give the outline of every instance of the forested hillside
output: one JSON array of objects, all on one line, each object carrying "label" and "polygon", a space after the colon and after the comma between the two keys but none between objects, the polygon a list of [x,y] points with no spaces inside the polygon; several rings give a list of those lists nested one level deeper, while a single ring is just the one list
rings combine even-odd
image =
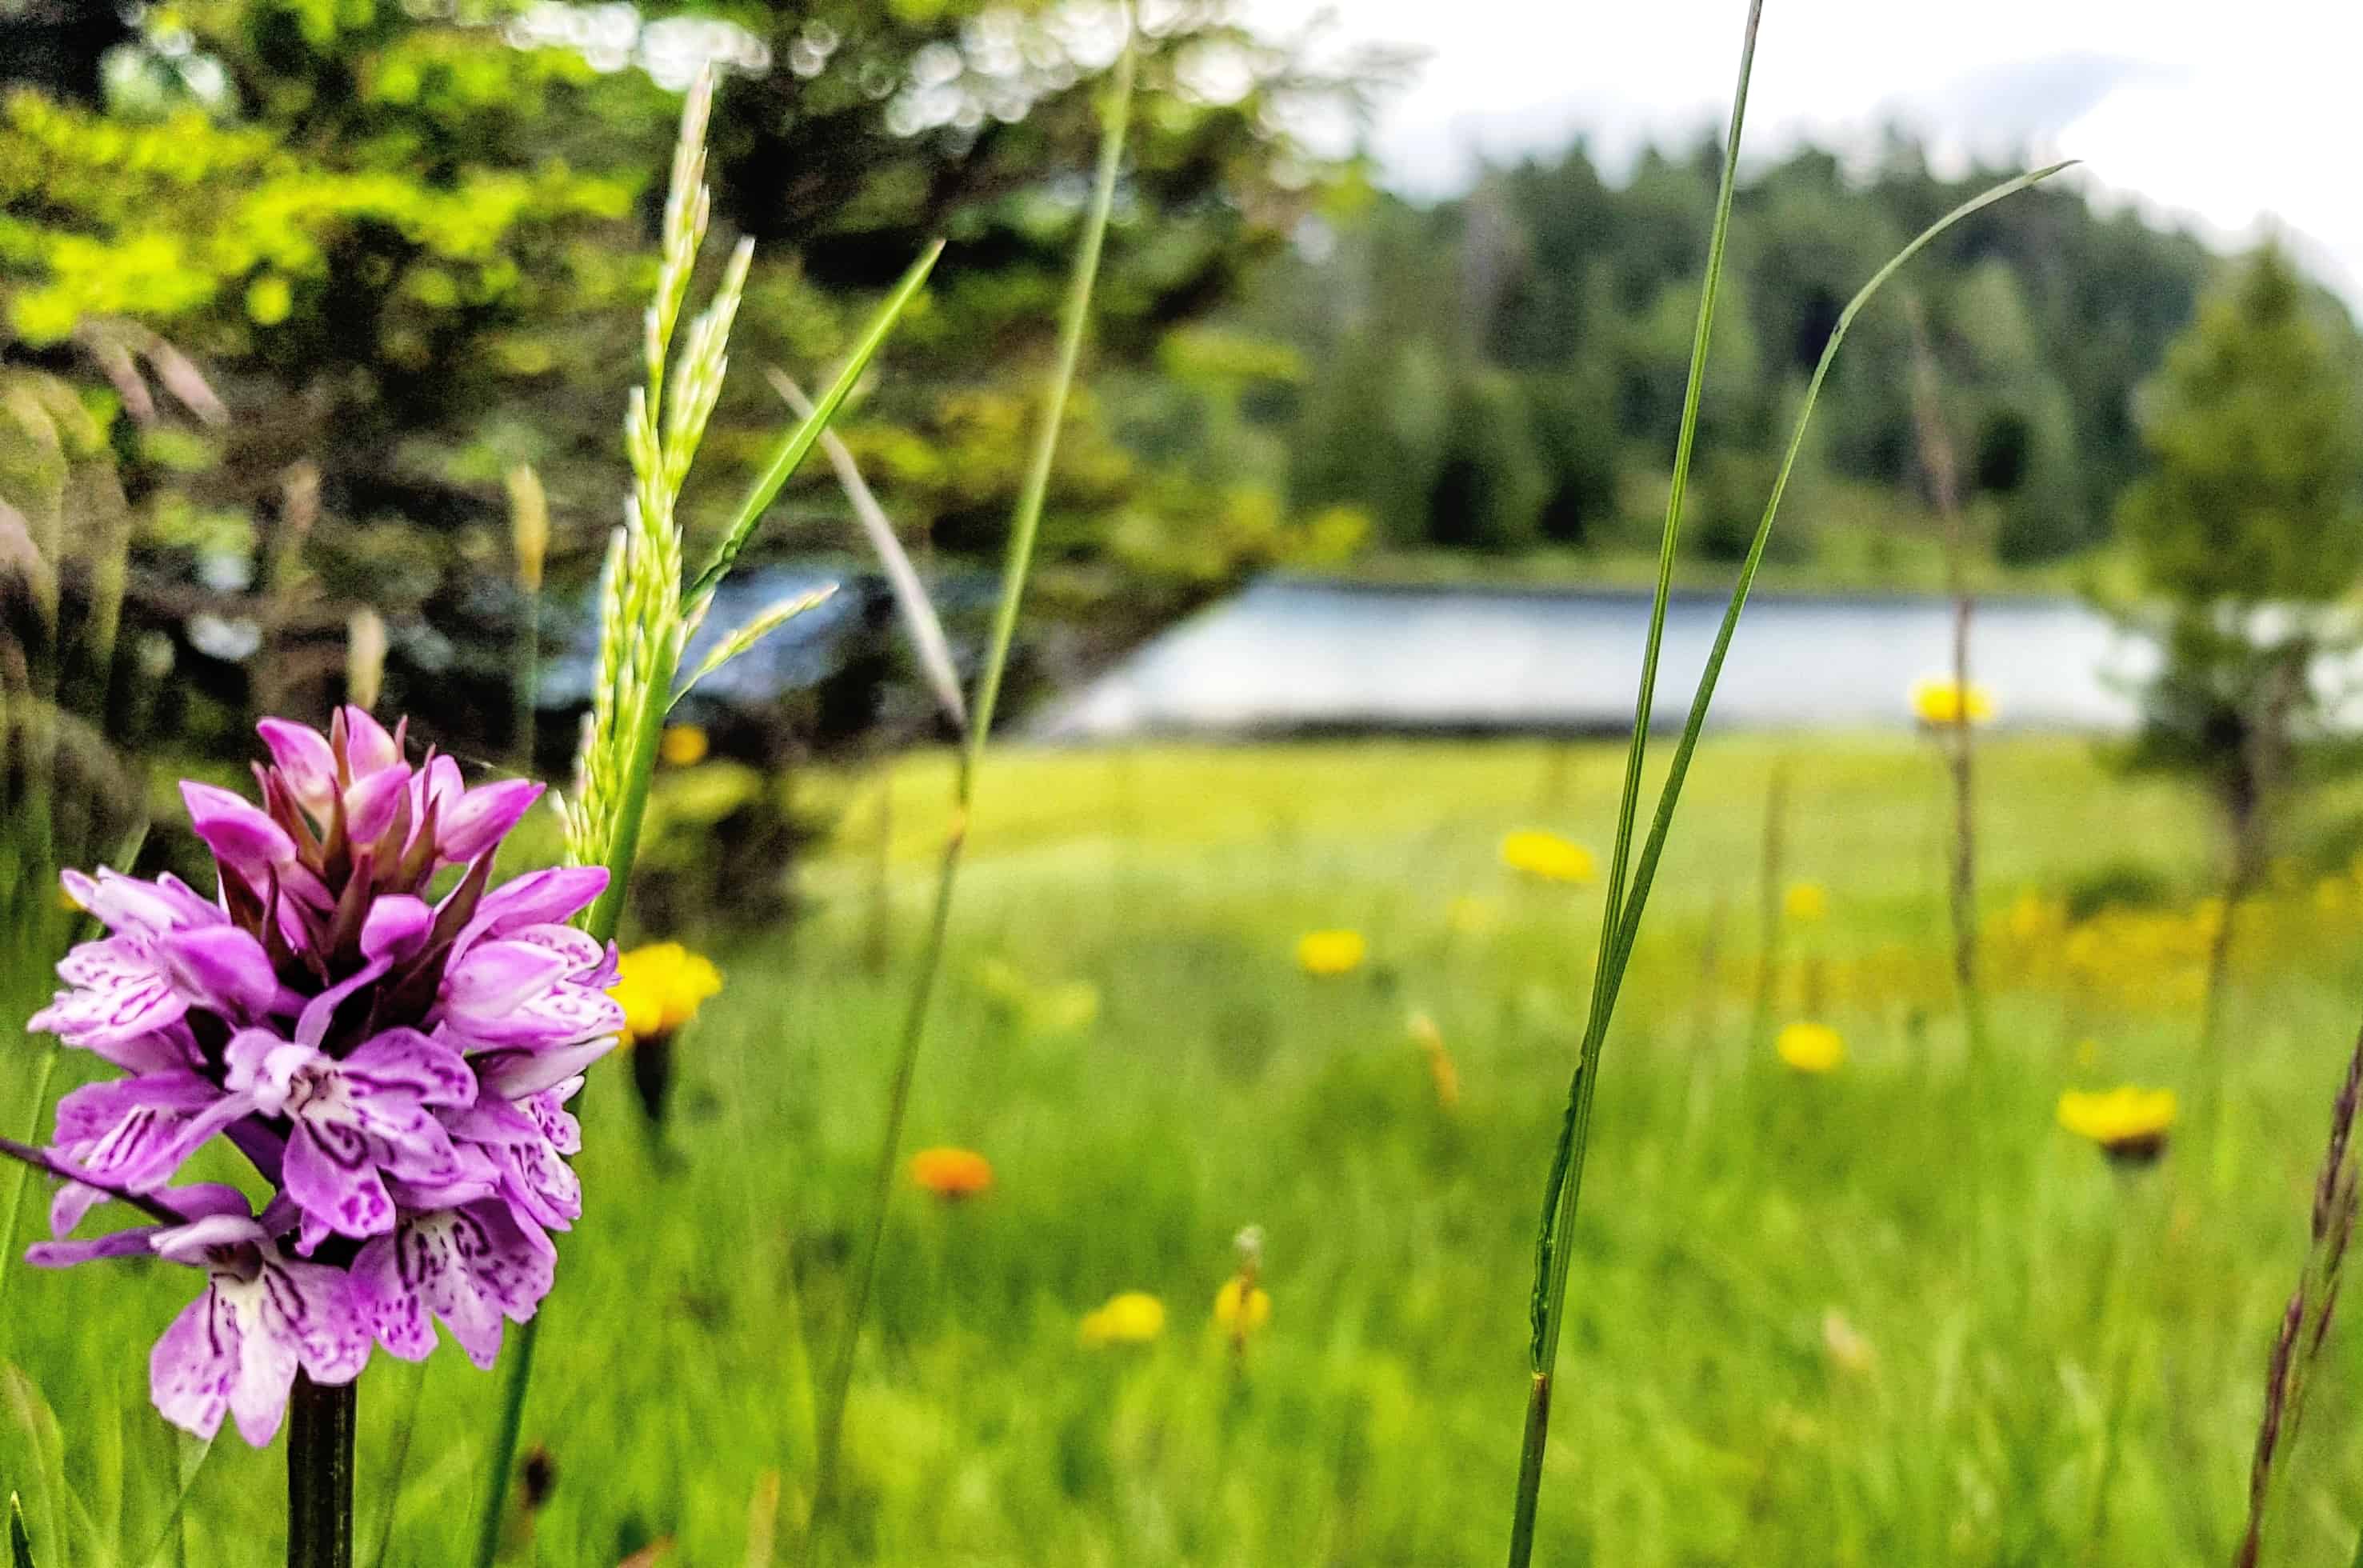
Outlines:
[{"label": "forested hillside", "polygon": [[[1713,148],[1647,152],[1623,178],[1603,171],[1581,142],[1561,155],[1490,171],[1466,196],[1426,207],[1374,193],[1259,278],[1238,319],[1295,349],[1300,374],[1289,406],[1287,484],[1295,506],[1346,502],[1367,510],[1381,548],[1465,551],[1611,550],[1653,528],[1678,409],[1713,195]],[[2077,556],[2110,539],[2113,503],[2142,465],[2136,421],[2142,388],[2219,262],[2195,238],[2097,207],[2072,181],[2058,181],[1977,216],[1916,261],[1901,289],[1858,322],[1825,392],[1797,496],[1775,548],[1803,569],[1821,558],[1874,574],[1882,549],[1901,566],[1924,541],[1923,476],[1909,395],[1917,313],[1945,395],[1945,420],[1978,521],[2000,562],[2024,567]],[[1892,139],[1874,169],[1849,169],[1826,151],[1802,150],[1756,172],[1737,195],[1727,287],[1703,408],[1701,481],[1687,538],[1699,556],[1725,559],[1744,549],[1803,384],[1845,300],[1883,260],[1926,223],[2003,174],[1991,169],[1940,178],[1914,143]]]}]

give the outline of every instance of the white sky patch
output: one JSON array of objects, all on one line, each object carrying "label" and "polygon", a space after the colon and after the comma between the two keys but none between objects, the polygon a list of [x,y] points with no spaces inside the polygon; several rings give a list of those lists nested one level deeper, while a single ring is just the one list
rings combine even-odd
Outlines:
[{"label": "white sky patch", "polygon": [[[2346,0],[2247,0],[2234,7],[2191,0],[1986,0],[1973,7],[1899,4],[1894,0],[1769,0],[1758,49],[1750,105],[1749,146],[1760,156],[1808,138],[1846,150],[1873,146],[1882,127],[1899,123],[1923,135],[1944,163],[2083,158],[2095,188],[2229,246],[2279,230],[2317,272],[2363,304],[2363,200],[2358,200],[2347,75],[2363,54],[2363,7]],[[1456,190],[1481,159],[1557,151],[1581,131],[1602,159],[1617,163],[1651,138],[1688,140],[1724,117],[1736,61],[1744,0],[1659,0],[1651,6],[1559,5],[1545,0],[1242,0],[1248,19],[1266,30],[1292,31],[1326,9],[1337,44],[1403,44],[1426,54],[1411,83],[1384,107],[1373,140],[1391,183],[1419,195]]]}]

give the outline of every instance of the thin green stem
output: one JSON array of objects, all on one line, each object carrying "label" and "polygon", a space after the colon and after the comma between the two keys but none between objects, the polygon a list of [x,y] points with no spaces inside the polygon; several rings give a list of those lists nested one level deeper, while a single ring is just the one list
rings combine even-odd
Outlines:
[{"label": "thin green stem", "polygon": [[946,944],[952,898],[965,840],[962,820],[957,817],[939,864],[930,922],[899,1039],[894,1074],[891,1083],[871,1191],[871,1223],[863,1240],[845,1329],[829,1370],[816,1418],[817,1461],[810,1525],[814,1538],[836,1505],[843,1423],[860,1333],[873,1289],[911,1091]]},{"label": "thin green stem", "polygon": [[[585,918],[584,930],[602,944],[615,940],[636,853],[662,730],[664,706],[660,695],[669,690],[675,663],[671,651],[659,651],[649,689],[651,695],[628,766],[608,863],[609,882]],[[496,1559],[506,1507],[510,1476],[522,1431],[523,1416],[545,1314],[538,1312],[515,1329],[508,1350],[501,1413],[487,1469],[486,1492],[479,1524],[475,1562],[477,1568],[490,1568]]]},{"label": "thin green stem", "polygon": [[1060,318],[1055,357],[1027,468],[1014,513],[1002,587],[971,709],[972,722],[957,767],[952,813],[936,883],[932,915],[900,1036],[873,1173],[871,1214],[857,1268],[848,1316],[816,1418],[817,1462],[806,1543],[807,1554],[816,1546],[838,1499],[844,1417],[860,1337],[872,1293],[913,1084],[946,947],[950,914],[981,765],[1001,694],[1067,405],[1081,355],[1128,125],[1136,66],[1136,45],[1126,10],[1127,35],[1104,109],[1093,190]]},{"label": "thin green stem", "polygon": [[[1761,561],[1779,506],[1799,458],[1815,401],[1840,345],[1862,307],[1898,270],[1949,227],[1983,207],[2059,171],[2062,162],[1995,185],[1937,220],[1880,269],[1842,311],[1808,384],[1787,450],[1709,654],[1630,881],[1630,890],[1603,915],[1602,955],[1592,1008],[1570,1095],[1570,1108],[1548,1178],[1535,1295],[1534,1383],[1526,1440],[1537,1450],[1547,1441],[1549,1387],[1562,1321],[1572,1252],[1566,1244],[1579,1201],[1588,1147],[1600,1054],[1676,808],[1716,684]],[[1530,1562],[1540,1465],[1539,1451],[1522,1459],[1520,1490],[1514,1514],[1510,1563],[1518,1568]],[[1643,723],[1638,723],[1629,756],[1638,754]]]}]

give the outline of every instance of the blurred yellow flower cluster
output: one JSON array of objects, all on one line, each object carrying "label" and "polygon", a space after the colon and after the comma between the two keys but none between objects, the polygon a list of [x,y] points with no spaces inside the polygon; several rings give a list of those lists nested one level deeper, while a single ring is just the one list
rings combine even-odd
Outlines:
[{"label": "blurred yellow flower cluster", "polygon": [[693,1018],[703,1002],[718,994],[723,981],[712,962],[671,940],[638,948],[620,955],[617,981],[609,993],[624,1009],[626,1021],[622,1042],[627,1046],[651,1038],[671,1037]]},{"label": "blurred yellow flower cluster", "polygon": [[1104,1306],[1083,1315],[1079,1333],[1083,1345],[1093,1348],[1150,1343],[1162,1335],[1166,1320],[1166,1310],[1160,1299],[1145,1292],[1128,1291],[1111,1297]]},{"label": "blurred yellow flower cluster", "polygon": [[1775,1051],[1782,1062],[1793,1071],[1815,1076],[1831,1073],[1844,1062],[1846,1052],[1843,1038],[1834,1028],[1816,1022],[1793,1022],[1781,1029],[1775,1041]]},{"label": "blurred yellow flower cluster", "polygon": [[1220,1287],[1215,1299],[1213,1312],[1215,1325],[1225,1334],[1239,1340],[1259,1331],[1270,1322],[1272,1304],[1268,1292],[1261,1287],[1248,1285],[1241,1275],[1233,1275]]},{"label": "blurred yellow flower cluster", "polygon": [[2102,1092],[2069,1091],[2060,1095],[2058,1118],[2065,1129],[2095,1144],[2114,1162],[2146,1164],[2162,1152],[2177,1116],[2177,1098],[2173,1091],[2125,1085]]},{"label": "blurred yellow flower cluster", "polygon": [[1309,975],[1330,977],[1349,973],[1359,968],[1367,959],[1368,944],[1360,932],[1349,929],[1326,929],[1305,933],[1295,947],[1299,967]]},{"label": "blurred yellow flower cluster", "polygon": [[1595,858],[1588,848],[1546,830],[1524,830],[1508,833],[1502,841],[1500,852],[1503,865],[1534,880],[1581,885],[1594,881],[1597,872]]},{"label": "blurred yellow flower cluster", "polygon": [[[1949,678],[1929,677],[1914,683],[1909,693],[1914,714],[1925,726],[1958,725],[1963,717],[1964,693],[1960,685]],[[1973,681],[1966,688],[1966,716],[1971,726],[1991,723],[1997,714],[1991,690]]]},{"label": "blurred yellow flower cluster", "polygon": [[1814,924],[1825,919],[1829,910],[1829,895],[1826,888],[1818,882],[1801,881],[1791,884],[1784,892],[1782,905],[1785,918],[1800,924]]}]

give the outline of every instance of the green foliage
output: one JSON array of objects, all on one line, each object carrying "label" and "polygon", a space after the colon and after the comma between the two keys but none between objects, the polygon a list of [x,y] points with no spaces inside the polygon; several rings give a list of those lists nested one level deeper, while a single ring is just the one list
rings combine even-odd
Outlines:
[{"label": "green foliage", "polygon": [[2363,408],[2358,408],[2357,362],[2363,346],[2342,311],[2312,294],[2277,248],[2251,257],[2235,279],[2210,297],[2150,388],[2143,433],[2156,470],[2126,494],[2119,524],[2136,548],[2147,583],[2179,604],[2198,608],[2320,604],[2345,592],[2363,561]]},{"label": "green foliage", "polygon": [[[1562,154],[1487,171],[1468,195],[1423,206],[1383,195],[1357,211],[1326,215],[1326,243],[1267,267],[1230,317],[1298,350],[1306,367],[1288,474],[1293,504],[1348,500],[1370,510],[1384,544],[1501,547],[1496,527],[1431,530],[1428,513],[1448,429],[1486,373],[1504,369],[1521,377],[1536,454],[1551,475],[1538,536],[1593,549],[1628,542],[1648,520],[1625,476],[1664,472],[1663,439],[1680,405],[1714,185],[1715,146],[1648,150],[1619,178],[1579,142]],[[2144,463],[2133,425],[2134,392],[2191,313],[2210,257],[2193,239],[2153,230],[2131,215],[2099,216],[2069,191],[2038,191],[1935,245],[1914,279],[1936,339],[1971,517],[2010,566],[2054,562],[2107,543],[2112,504]],[[1701,419],[1702,450],[1747,463],[1769,453],[1828,329],[1854,287],[1904,239],[1993,181],[1983,170],[1940,180],[1913,144],[1898,140],[1866,175],[1810,147],[1752,172],[1742,185]],[[1912,341],[1901,313],[1866,318],[1825,386],[1813,469],[1850,491],[1875,486],[1890,498],[1877,528],[1906,552],[1929,525],[1908,396]],[[1824,518],[1809,493],[1782,549],[1837,570],[1840,529],[1821,545],[1807,537]],[[1743,550],[1749,519],[1692,534],[1692,552],[1710,561]]]},{"label": "green foliage", "polygon": [[[1598,894],[1519,884],[1497,860],[1503,831],[1543,825],[1586,839],[1614,814],[1617,753],[1605,746],[1494,742],[1011,751],[985,771],[937,1040],[912,1106],[912,1143],[972,1147],[993,1162],[996,1190],[955,1208],[901,1195],[878,1296],[882,1333],[854,1384],[847,1505],[883,1564],[1498,1564],[1532,1218],[1522,1197],[1554,1128],[1542,1111],[1584,1001],[1565,953]],[[1996,1563],[2223,1568],[2241,1515],[2263,1365],[2296,1262],[2335,1052],[2354,1026],[2355,956],[2329,943],[2255,976],[2226,1146],[2244,1179],[2217,1184],[2185,1147],[2126,1181],[2052,1125],[2061,1087],[2190,1083],[2189,1020],[2168,1005],[2124,1012],[2057,986],[1997,984],[1992,1073],[1972,1109],[1929,924],[1926,749],[1904,737],[1798,751],[1792,738],[1708,740],[1625,990],[1636,1026],[1603,1080],[1597,1205],[1588,1210],[1560,1414],[1585,1462],[1555,1470],[1537,1560],[1635,1568],[1993,1568]],[[844,1295],[847,1227],[863,1213],[881,1063],[931,881],[949,759],[931,752],[897,766],[890,973],[865,966],[875,773],[804,775],[803,800],[857,803],[809,881],[813,918],[714,951],[727,980],[679,1053],[682,1168],[660,1172],[630,1129],[628,1073],[601,1066],[587,1088],[586,1218],[567,1239],[526,1430],[558,1477],[524,1561],[611,1565],[627,1520],[697,1568],[743,1563],[765,1471],[808,1464],[812,1385]],[[198,1287],[177,1267],[27,1270],[17,1262],[0,1338],[64,1418],[63,1473],[84,1489],[120,1425],[128,1482],[170,1492],[174,1451],[147,1400],[145,1350]],[[1985,749],[1994,916],[2128,852],[2180,885],[2204,878],[2205,815],[2185,789],[2103,773],[2077,741],[2005,737]],[[360,1467],[364,1532],[393,1508],[391,1568],[466,1562],[472,1458],[494,1383],[447,1346],[423,1369],[377,1364],[362,1385]],[[1720,879],[1755,861],[1767,770],[1789,753],[1793,866],[1832,896],[1809,964],[1850,1060],[1827,1080],[1799,1080],[1747,1039],[1752,923],[1726,912],[1717,968],[1700,962]],[[2345,1562],[2363,1442],[2342,1401],[2355,1346],[2339,1320],[2270,1562]],[[277,1540],[285,1456],[223,1434],[193,1492],[186,1527],[191,1568],[252,1568]],[[2107,1540],[2089,1539],[2102,1391],[2122,1342],[2092,1321],[2092,1284],[2113,1240],[2128,1261],[2120,1309],[2137,1349]],[[1238,1376],[1207,1320],[1238,1229],[1264,1226],[1273,1314]],[[996,959],[1043,987],[1084,980],[1099,992],[1098,1019],[1071,1032],[1015,1022],[986,966]],[[0,1407],[0,1496],[20,1487],[43,1568],[108,1561],[73,1551]],[[1126,1288],[1165,1300],[1166,1335],[1134,1353],[1080,1347],[1077,1318]],[[1329,925],[1369,934],[1370,971],[1331,984],[1296,971],[1293,941]],[[1460,1103],[1443,1110],[1404,1018],[1429,1011],[1459,1073]],[[1985,1208],[1969,1204],[1958,1157],[1972,1118],[1992,1163]],[[391,1496],[393,1441],[416,1374],[424,1389],[412,1462]],[[23,1084],[0,1080],[0,1126],[21,1126]],[[1490,910],[1489,929],[1455,929],[1453,898]],[[1905,961],[1926,980],[1869,982]]]},{"label": "green foliage", "polygon": [[2313,715],[2317,697],[2308,669],[2316,651],[2351,639],[2333,611],[2363,569],[2363,412],[2357,412],[2363,347],[2345,312],[2306,286],[2277,249],[2267,246],[2210,296],[2149,388],[2143,434],[2156,467],[2124,497],[2118,526],[2134,547],[2146,587],[2169,607],[2162,669],[2148,691],[2138,762],[2196,770],[2212,781],[2237,828],[2247,822],[2287,770],[2286,750]]},{"label": "green foliage", "polygon": [[1464,376],[1455,384],[1446,417],[1441,450],[1429,490],[1426,539],[1446,547],[1503,550],[1533,545],[1540,539],[1540,512],[1548,496],[1549,476],[1534,450],[1532,417],[1520,383],[1503,372],[1484,371]]},{"label": "green foliage", "polygon": [[[406,631],[455,646],[465,681],[437,680],[447,744],[505,743],[508,704],[497,688],[520,613],[485,572],[503,553],[505,474],[529,462],[549,495],[553,601],[589,580],[614,517],[612,368],[651,278],[652,195],[685,61],[716,49],[735,66],[715,140],[716,224],[764,242],[736,342],[741,368],[779,366],[818,389],[858,341],[876,299],[932,238],[949,238],[952,257],[851,424],[886,510],[906,534],[963,557],[994,552],[1022,476],[1018,418],[1051,347],[1048,328],[1094,142],[1090,106],[1115,50],[1093,18],[962,0],[885,6],[844,0],[698,16],[479,0],[427,8],[370,0],[194,0],[58,39],[41,8],[0,11],[0,358],[66,368],[103,386],[102,338],[131,328],[164,334],[225,388],[235,417],[204,439],[143,430],[116,443],[126,488],[145,497],[139,564],[183,581],[195,568],[265,580],[282,543],[324,626],[366,601],[395,628],[394,696],[405,695]],[[1375,66],[1325,67],[1250,37],[1226,0],[1194,0],[1164,14],[1142,60],[1142,127],[1126,164],[1091,377],[1109,395],[1076,407],[1045,507],[1048,563],[1074,569],[1069,604],[1109,597],[1108,564],[1176,573],[1184,601],[1305,545],[1322,505],[1284,503],[1285,446],[1273,432],[1303,373],[1292,345],[1203,323],[1326,196],[1337,170],[1281,129],[1280,103],[1359,103]],[[703,467],[717,479],[680,498],[692,537],[739,528],[736,500],[770,455],[779,408],[759,374],[723,388]],[[766,541],[841,550],[854,536],[832,481],[800,477]],[[276,522],[290,462],[317,467],[316,510],[293,539]],[[309,676],[284,698],[314,707],[336,695]]]}]

